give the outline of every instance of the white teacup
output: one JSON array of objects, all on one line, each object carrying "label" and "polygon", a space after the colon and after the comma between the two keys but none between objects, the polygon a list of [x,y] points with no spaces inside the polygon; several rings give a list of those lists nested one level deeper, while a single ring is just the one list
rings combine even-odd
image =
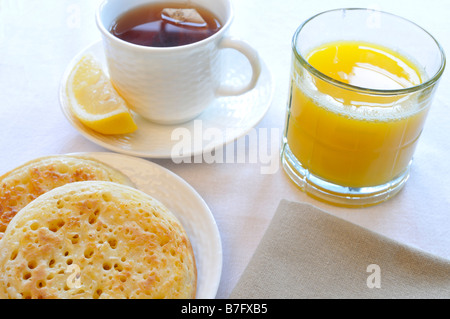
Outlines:
[{"label": "white teacup", "polygon": [[[217,97],[243,94],[254,88],[260,75],[261,67],[257,52],[244,41],[235,39],[226,35],[233,19],[233,12],[230,0],[191,0],[189,1],[209,10],[221,21],[223,26],[218,32],[203,40],[186,45],[171,47],[150,47],[133,44],[120,39],[113,35],[110,31],[112,24],[122,14],[138,6],[152,2],[163,2],[159,0],[104,0],[96,12],[96,22],[102,36],[109,74],[112,82],[117,90],[129,104],[131,109],[142,116],[154,122],[162,124],[176,124],[192,120],[204,111]],[[221,83],[224,62],[219,51],[224,48],[231,48],[240,52],[249,60],[252,70],[251,80],[241,87],[225,86]],[[186,3],[186,0],[171,0],[167,3]]]}]

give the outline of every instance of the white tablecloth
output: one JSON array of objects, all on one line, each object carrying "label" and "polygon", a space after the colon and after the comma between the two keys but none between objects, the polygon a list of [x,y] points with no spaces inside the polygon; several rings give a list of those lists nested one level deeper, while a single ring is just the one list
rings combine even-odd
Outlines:
[{"label": "white tablecloth", "polygon": [[[338,208],[315,201],[299,191],[287,177],[281,167],[272,174],[262,174],[260,158],[256,163],[188,163],[176,164],[170,159],[152,160],[180,176],[196,189],[210,207],[220,231],[223,248],[223,270],[217,298],[227,298],[239,279],[269,223],[281,199],[311,203],[333,214],[401,242],[444,258],[450,259],[450,131],[449,127],[450,109],[450,72],[444,72],[437,94],[416,152],[409,181],[399,195],[387,202],[371,208],[359,209]],[[94,19],[94,13],[99,1],[40,0],[0,0],[0,174],[36,157],[58,153],[108,151],[86,139],[68,123],[60,109],[58,91],[63,73],[70,60],[81,50],[100,38]],[[235,18],[230,34],[246,40],[257,49],[272,73],[275,88],[270,110],[254,130],[278,129],[281,135],[284,123],[291,59],[291,38],[298,25],[312,15],[328,9],[343,7],[369,7],[397,14],[416,22],[436,37],[446,52],[450,52],[450,24],[448,20],[450,2],[443,0],[418,1],[414,0],[327,1],[298,0],[271,1],[267,0],[234,0]],[[257,145],[248,145],[244,148],[247,154],[254,152]],[[272,160],[277,160],[278,150],[269,149]]]}]

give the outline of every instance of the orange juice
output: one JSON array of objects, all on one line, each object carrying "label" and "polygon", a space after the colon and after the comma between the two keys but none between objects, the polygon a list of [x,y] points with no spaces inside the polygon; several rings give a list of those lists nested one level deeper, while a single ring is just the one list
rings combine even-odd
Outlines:
[{"label": "orange juice", "polygon": [[[382,185],[403,174],[407,170],[423,127],[428,109],[428,97],[423,102],[419,93],[407,94],[403,93],[384,95],[379,93],[384,91],[388,92],[418,85],[424,81],[422,73],[418,67],[406,57],[389,49],[368,43],[341,41],[325,44],[311,51],[305,58],[311,66],[326,76],[321,78],[308,72],[294,59],[286,137],[291,152],[308,172],[328,182],[343,186],[355,188]],[[372,94],[366,89],[375,89],[377,94]]]}]

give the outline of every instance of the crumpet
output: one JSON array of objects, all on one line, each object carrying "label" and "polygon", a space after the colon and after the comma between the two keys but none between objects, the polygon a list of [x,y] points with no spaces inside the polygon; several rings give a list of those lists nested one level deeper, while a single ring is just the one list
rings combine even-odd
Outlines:
[{"label": "crumpet", "polygon": [[88,181],[67,184],[46,193],[32,202],[20,211],[11,222],[0,244],[0,297],[7,298],[195,298],[197,275],[193,251],[185,230],[177,218],[159,202],[147,194],[134,188],[115,183],[98,181]]},{"label": "crumpet", "polygon": [[39,158],[31,161],[14,169],[0,177],[0,239],[1,239],[11,219],[24,207],[39,196],[57,187],[73,182],[92,180],[97,180],[110,181],[122,184],[133,186],[129,178],[117,170],[97,160],[85,157],[77,156],[55,155]]}]

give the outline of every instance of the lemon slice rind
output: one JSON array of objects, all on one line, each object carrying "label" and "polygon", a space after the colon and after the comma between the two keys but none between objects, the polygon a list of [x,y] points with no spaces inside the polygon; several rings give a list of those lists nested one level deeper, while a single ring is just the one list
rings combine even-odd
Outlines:
[{"label": "lemon slice rind", "polygon": [[109,79],[105,74],[97,60],[90,54],[86,54],[79,59],[72,70],[68,78],[67,93],[69,103],[69,107],[74,116],[82,123],[93,130],[103,134],[125,134],[134,132],[137,128],[130,110],[129,110],[125,100],[117,93]]}]

